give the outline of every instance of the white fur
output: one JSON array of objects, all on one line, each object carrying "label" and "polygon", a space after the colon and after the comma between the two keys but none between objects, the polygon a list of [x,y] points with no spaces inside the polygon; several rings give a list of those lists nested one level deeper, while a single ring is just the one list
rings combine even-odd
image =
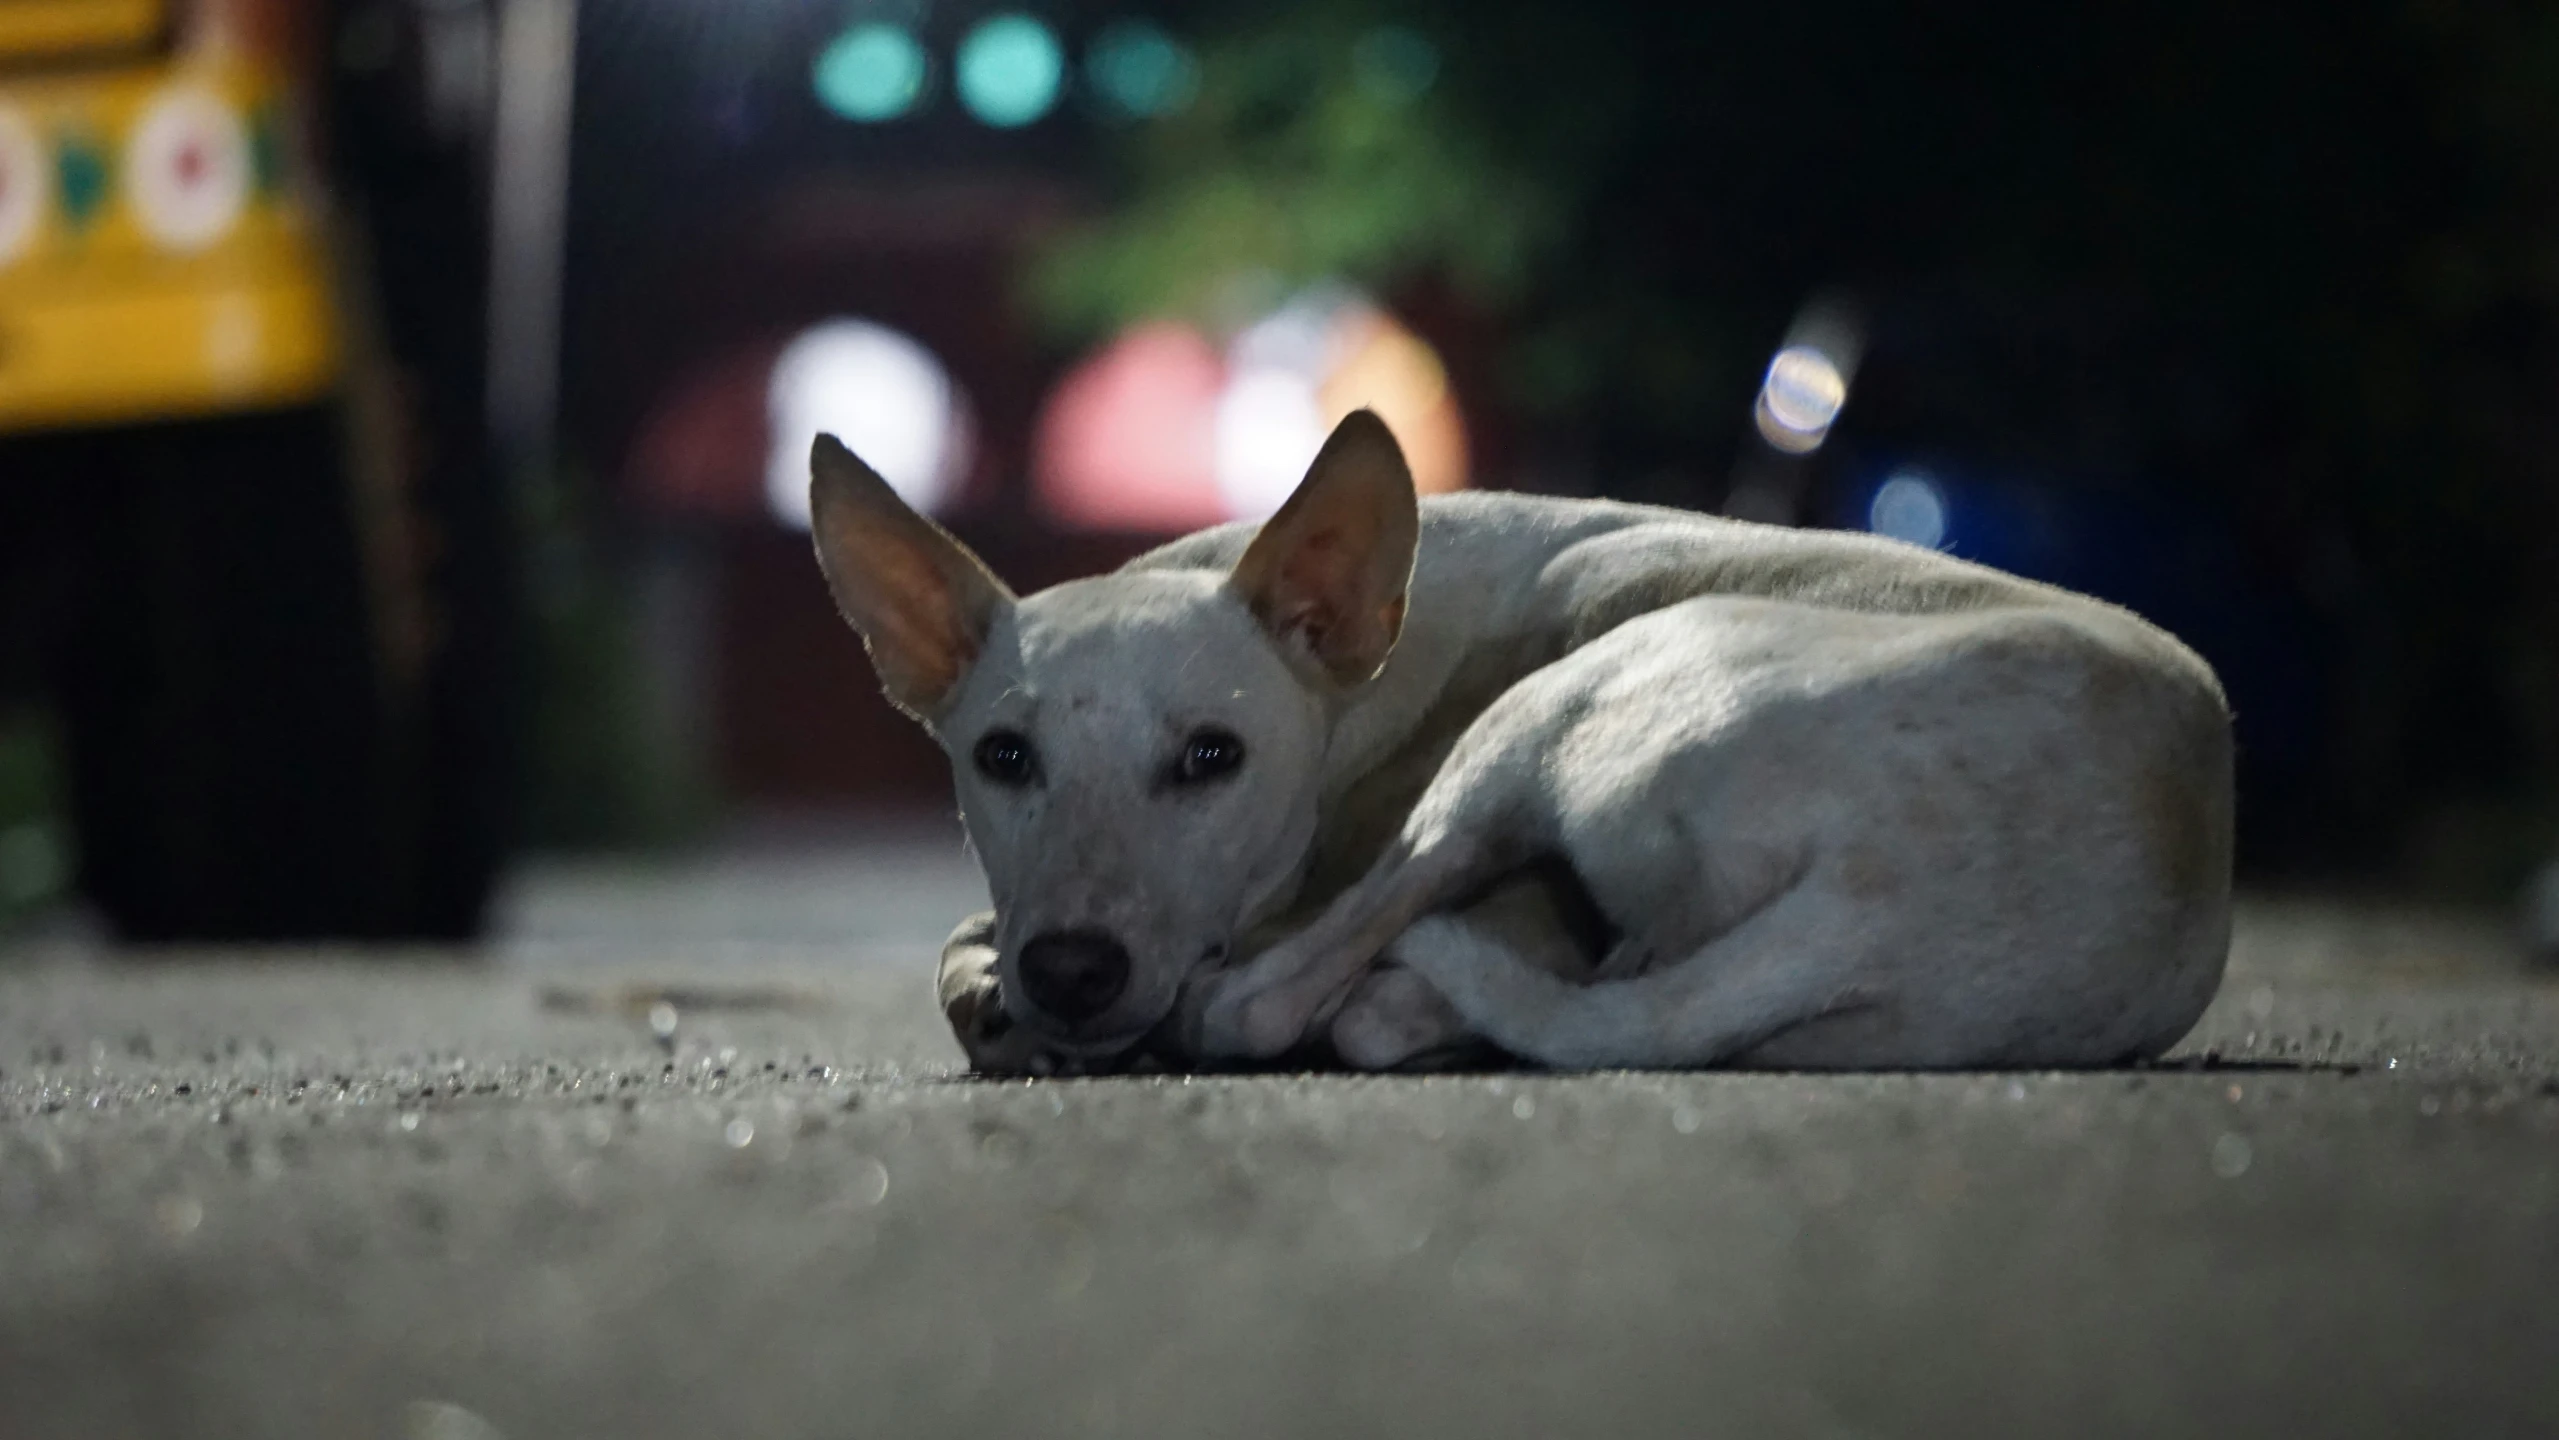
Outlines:
[{"label": "white fur", "polygon": [[[1486,494],[1423,500],[1407,606],[1375,678],[1277,620],[1237,571],[1253,530],[1231,525],[1174,543],[1115,573],[998,606],[957,684],[913,706],[954,756],[963,812],[990,879],[996,915],[963,928],[944,955],[945,1006],[981,1065],[1106,1063],[1151,1030],[1192,1060],[1267,1059],[1326,1034],[1345,1062],[1382,1068],[1486,1039],[1516,1056],[1555,1066],[1755,1064],[1842,1067],[2095,1064],[2158,1053],[2189,1028],[2217,987],[2228,934],[2232,756],[2226,707],[2209,669],[2171,638],[2118,608],[1894,542],[1623,505]],[[1130,990],[1098,1026],[1061,1036],[1019,1003],[1008,969],[1026,936],[1067,925],[1108,925],[1136,958]],[[1207,722],[1244,737],[1249,763],[1217,787],[1177,793],[1155,780],[1185,731]],[[971,772],[970,747],[996,724],[1034,736],[1048,765],[1037,791],[995,789]],[[1578,940],[1546,884],[1560,860],[1620,937],[1605,957]],[[1361,604],[1404,575],[1399,561],[1360,571]]]}]

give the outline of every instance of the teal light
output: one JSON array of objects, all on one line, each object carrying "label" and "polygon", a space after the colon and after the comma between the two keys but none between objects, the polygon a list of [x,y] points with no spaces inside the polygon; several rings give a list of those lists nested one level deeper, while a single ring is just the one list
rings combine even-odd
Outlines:
[{"label": "teal light", "polygon": [[1409,103],[1427,91],[1436,79],[1441,64],[1438,49],[1429,39],[1412,29],[1398,25],[1386,25],[1371,31],[1358,42],[1353,56],[1360,86],[1372,95],[1393,104]]},{"label": "teal light", "polygon": [[1063,59],[1058,39],[1044,23],[1019,13],[994,16],[977,25],[962,41],[956,54],[955,79],[961,101],[982,123],[999,128],[1019,127],[1040,119],[1055,105],[1062,79]]},{"label": "teal light", "polygon": [[928,59],[915,37],[903,27],[882,21],[856,25],[842,33],[819,54],[811,76],[817,97],[828,110],[847,119],[867,123],[893,120],[911,111],[922,97],[928,72]]},{"label": "teal light", "polygon": [[1107,26],[1094,38],[1086,59],[1086,70],[1095,91],[1111,108],[1132,118],[1152,118],[1174,113],[1186,107],[1198,93],[1199,67],[1189,50],[1157,26],[1143,21],[1120,21]]}]

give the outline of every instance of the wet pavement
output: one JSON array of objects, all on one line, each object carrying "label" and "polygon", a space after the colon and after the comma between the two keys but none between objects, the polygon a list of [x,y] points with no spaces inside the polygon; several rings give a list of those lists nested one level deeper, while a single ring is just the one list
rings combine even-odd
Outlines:
[{"label": "wet pavement", "polygon": [[537,870],[508,902],[505,935],[484,954],[108,956],[75,937],[19,941],[0,961],[0,1436],[1283,1435],[2553,1434],[2559,1419],[2559,979],[2529,969],[2491,920],[2306,900],[2251,903],[2225,994],[2170,1068],[2066,1075],[1304,1077],[984,1083],[964,1079],[930,1005],[932,943],[976,891],[956,848],[934,842],[852,852],[776,849],[673,870],[593,865]]}]

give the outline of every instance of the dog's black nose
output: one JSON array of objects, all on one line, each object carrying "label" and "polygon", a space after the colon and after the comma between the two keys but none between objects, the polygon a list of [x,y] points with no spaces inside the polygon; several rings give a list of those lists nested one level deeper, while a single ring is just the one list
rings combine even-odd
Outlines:
[{"label": "dog's black nose", "polygon": [[1110,935],[1095,930],[1051,932],[1033,938],[1024,945],[1019,957],[1019,971],[1025,996],[1041,1011],[1067,1023],[1079,1023],[1104,1013],[1127,987],[1132,967],[1126,948]]}]

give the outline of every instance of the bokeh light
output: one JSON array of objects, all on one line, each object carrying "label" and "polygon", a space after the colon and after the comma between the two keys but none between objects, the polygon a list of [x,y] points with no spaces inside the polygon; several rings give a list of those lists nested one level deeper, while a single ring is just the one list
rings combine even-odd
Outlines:
[{"label": "bokeh light", "polygon": [[819,54],[811,77],[818,99],[833,113],[856,122],[875,123],[896,119],[912,110],[922,98],[930,70],[929,60],[915,36],[902,26],[885,22],[868,22],[849,28]]},{"label": "bokeh light", "polygon": [[1790,345],[1773,356],[1753,416],[1762,436],[1771,446],[1791,454],[1808,453],[1820,447],[1847,400],[1847,381],[1839,364],[1821,348],[1808,345]]},{"label": "bokeh light", "polygon": [[1401,25],[1385,25],[1370,31],[1356,45],[1353,56],[1354,70],[1361,88],[1375,97],[1397,105],[1417,99],[1430,88],[1439,73],[1440,57],[1437,47],[1417,31]]},{"label": "bokeh light", "polygon": [[1088,51],[1085,69],[1094,92],[1108,108],[1130,118],[1153,118],[1180,112],[1197,96],[1200,69],[1190,50],[1159,27],[1141,20],[1123,20],[1107,25],[1096,35]]},{"label": "bokeh light", "polygon": [[1315,381],[1297,370],[1268,366],[1243,369],[1234,375],[1218,399],[1215,411],[1215,484],[1230,513],[1239,516],[1263,516],[1275,511],[1302,477],[1327,435]]},{"label": "bokeh light", "polygon": [[941,509],[953,496],[970,460],[965,404],[942,363],[925,346],[901,332],[867,320],[837,318],[813,327],[792,341],[775,362],[768,387],[771,445],[766,481],[768,505],[776,518],[803,530],[809,525],[808,454],[817,433],[833,433],[868,463],[910,504],[930,514]]},{"label": "bokeh light", "polygon": [[1058,39],[1048,26],[1030,16],[1014,13],[992,17],[975,26],[960,43],[955,60],[955,84],[962,103],[980,122],[1002,129],[1031,124],[1049,112],[1055,104],[1063,77],[1063,57]]},{"label": "bokeh light", "polygon": [[1035,485],[1043,506],[1055,517],[1078,528],[1164,533],[1185,531],[1224,521],[1229,513],[1215,485],[1214,419],[1225,378],[1224,360],[1208,339],[1186,326],[1157,321],[1132,328],[1062,381],[1044,410],[1035,444]]},{"label": "bokeh light", "polygon": [[1217,423],[1218,486],[1237,517],[1257,518],[1272,513],[1293,489],[1333,425],[1356,408],[1373,408],[1395,433],[1422,493],[1444,493],[1466,487],[1468,458],[1463,425],[1439,357],[1427,344],[1360,295],[1339,286],[1319,286],[1305,292],[1237,336],[1230,349],[1231,378],[1220,402]]},{"label": "bokeh light", "polygon": [[1431,346],[1382,312],[1369,309],[1349,317],[1344,324],[1338,358],[1318,390],[1327,428],[1357,408],[1373,408],[1395,431],[1421,493],[1447,493],[1467,487],[1469,460],[1463,423],[1441,358]]},{"label": "bokeh light", "polygon": [[1923,471],[1904,470],[1893,473],[1878,487],[1868,507],[1868,529],[1874,533],[1931,549],[1943,548],[1947,538],[1949,515],[1946,497],[1941,487]]},{"label": "bokeh light", "polygon": [[1235,335],[1222,355],[1196,332],[1162,323],[1132,330],[1080,367],[1055,391],[1043,420],[1034,472],[1044,508],[1068,523],[1099,528],[1172,531],[1230,518],[1259,518],[1273,512],[1296,486],[1333,426],[1354,409],[1373,408],[1396,434],[1424,494],[1465,489],[1469,462],[1463,420],[1441,359],[1426,342],[1359,295],[1337,287],[1319,287],[1295,298]]}]

